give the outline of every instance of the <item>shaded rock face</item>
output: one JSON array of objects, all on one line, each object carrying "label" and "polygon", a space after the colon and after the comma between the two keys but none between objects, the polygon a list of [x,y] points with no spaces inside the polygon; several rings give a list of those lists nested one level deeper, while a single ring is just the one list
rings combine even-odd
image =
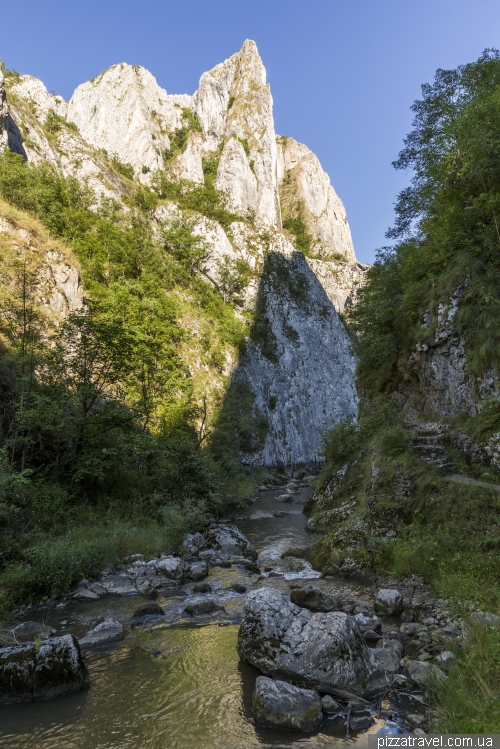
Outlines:
[{"label": "shaded rock face", "polygon": [[70,694],[89,687],[89,679],[84,657],[77,641],[71,634],[56,638],[52,638],[38,648],[33,644],[4,648],[0,649],[0,703],[28,702],[44,699],[51,699],[64,694]]},{"label": "shaded rock face", "polygon": [[264,727],[307,732],[315,731],[320,727],[323,718],[321,701],[318,692],[299,688],[285,682],[261,676],[257,678],[252,703],[255,720],[257,724]]},{"label": "shaded rock face", "polygon": [[266,419],[269,427],[265,443],[261,449],[243,456],[246,463],[272,466],[281,463],[298,463],[318,460],[317,451],[320,434],[341,419],[357,415],[358,397],[355,384],[355,361],[345,329],[323,288],[310,269],[301,253],[296,253],[289,259],[277,254],[269,257],[260,282],[258,309],[260,317],[248,346],[234,375],[234,380],[249,387],[255,398],[255,406]]},{"label": "shaded rock face", "polygon": [[463,287],[458,287],[451,297],[438,304],[437,319],[433,321],[429,311],[423,316],[421,327],[428,330],[434,322],[436,327],[433,339],[429,342],[417,345],[407,362],[400,362],[403,378],[399,391],[398,401],[408,412],[433,413],[441,417],[452,416],[462,413],[474,415],[481,409],[481,401],[490,395],[498,394],[500,388],[498,376],[493,370],[476,379],[470,372],[465,351],[465,338],[456,334],[454,327],[454,319],[465,291]]},{"label": "shaded rock face", "polygon": [[367,647],[354,618],[341,612],[315,613],[297,607],[284,595],[272,589],[263,589],[248,594],[245,604],[245,616],[239,632],[237,649],[240,657],[258,668],[265,674],[294,681],[310,688],[342,697],[374,694],[385,688],[386,679],[373,654]]}]

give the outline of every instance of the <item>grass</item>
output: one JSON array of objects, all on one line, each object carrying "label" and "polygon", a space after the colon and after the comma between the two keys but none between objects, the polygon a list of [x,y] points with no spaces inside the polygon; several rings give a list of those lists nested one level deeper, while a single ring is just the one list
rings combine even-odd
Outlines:
[{"label": "grass", "polygon": [[133,553],[141,553],[150,558],[161,553],[171,553],[179,546],[185,534],[207,520],[206,511],[200,503],[186,502],[182,505],[169,505],[165,508],[162,521],[156,521],[148,518],[122,519],[97,513],[68,525],[65,531],[56,536],[48,534],[24,550],[23,559],[6,564],[0,576],[0,612],[5,614],[12,605],[50,598],[57,598],[76,586],[82,578],[96,576],[106,564],[121,565],[124,558]]},{"label": "grass", "polygon": [[492,627],[483,627],[475,625],[469,629],[466,642],[455,649],[456,660],[450,672],[448,680],[437,690],[431,690],[431,698],[438,712],[438,721],[437,730],[444,733],[456,734],[477,733],[500,733],[500,629]]}]

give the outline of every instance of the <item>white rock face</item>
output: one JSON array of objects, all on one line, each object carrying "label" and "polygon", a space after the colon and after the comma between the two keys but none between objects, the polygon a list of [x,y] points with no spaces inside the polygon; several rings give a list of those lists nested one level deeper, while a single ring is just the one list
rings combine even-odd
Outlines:
[{"label": "white rock face", "polygon": [[75,91],[68,105],[67,119],[76,123],[85,139],[96,148],[104,148],[111,154],[117,154],[120,160],[133,166],[137,176],[141,175],[143,166],[152,170],[163,167],[161,151],[169,148],[170,142],[167,134],[181,125],[182,107],[189,107],[190,96],[168,96],[165,90],[160,87],[150,72],[141,67],[121,63],[112,67],[94,79],[79,86]]},{"label": "white rock face", "polygon": [[344,206],[331,184],[328,174],[323,170],[317,157],[304,145],[291,138],[278,137],[278,176],[283,204],[296,204],[299,200],[302,205],[304,221],[314,239],[328,246],[322,252],[330,248],[332,253],[342,254],[347,262],[351,263],[356,261],[350,230]]},{"label": "white rock face", "polygon": [[245,187],[239,187],[237,202],[242,200],[241,192],[246,195],[245,204],[254,209],[258,219],[271,226],[280,227],[279,198],[277,184],[277,153],[272,110],[272,99],[269,86],[266,82],[266,72],[254,41],[246,40],[240,52],[201,76],[198,92],[193,95],[193,109],[204,132],[210,138],[217,143],[233,135],[247,142],[249,151],[248,156],[233,143],[220,161],[217,177],[217,188],[229,190],[235,185],[235,174],[243,176]]},{"label": "white rock face", "polygon": [[35,113],[39,120],[44,121],[50,110],[65,118],[67,114],[67,102],[61,97],[49,93],[42,81],[32,76],[24,75],[17,84],[12,87],[12,92],[16,95],[33,103],[35,107]]},{"label": "white rock face", "polygon": [[257,180],[250,167],[243,145],[234,138],[230,138],[225,144],[219,164],[215,185],[218,190],[228,193],[228,208],[233,211],[245,215],[251,209],[256,210],[258,205],[258,185]]}]

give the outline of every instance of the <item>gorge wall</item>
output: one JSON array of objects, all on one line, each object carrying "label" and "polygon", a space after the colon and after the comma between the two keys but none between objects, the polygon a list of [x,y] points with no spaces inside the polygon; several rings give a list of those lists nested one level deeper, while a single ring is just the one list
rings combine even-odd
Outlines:
[{"label": "gorge wall", "polygon": [[[234,220],[224,225],[169,198],[154,208],[150,217],[158,243],[164,231],[183,224],[203,240],[205,253],[199,270],[206,281],[223,291],[229,269],[244,263],[249,270],[237,295],[233,294],[236,315],[253,317],[247,348],[239,361],[228,351],[222,376],[226,388],[231,380],[244,383],[253,391],[254,407],[269,423],[265,440],[254,453],[242,455],[244,462],[255,464],[298,463],[315,460],[320,434],[341,418],[356,414],[358,398],[354,381],[355,360],[339,312],[352,303],[368,268],[356,260],[345,209],[315,155],[304,145],[274,132],[272,95],[255,42],[247,40],[238,53],[201,76],[198,90],[192,95],[169,95],[143,67],[120,63],[78,87],[69,102],[47,91],[42,82],[28,75],[0,80],[0,147],[8,147],[34,164],[47,163],[64,175],[74,177],[94,192],[96,209],[106,198],[121,203],[126,213],[131,180],[148,188],[160,171],[173,183],[189,186],[204,185],[210,178],[216,190],[223,195]],[[298,250],[297,220],[308,238],[304,254]],[[194,360],[190,365],[194,377],[199,373],[201,365]]]}]

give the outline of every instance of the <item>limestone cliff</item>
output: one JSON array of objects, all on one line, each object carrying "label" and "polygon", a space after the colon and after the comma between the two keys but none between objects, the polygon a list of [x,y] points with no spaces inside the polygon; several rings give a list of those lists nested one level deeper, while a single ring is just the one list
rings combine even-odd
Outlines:
[{"label": "limestone cliff", "polygon": [[[248,463],[298,462],[314,460],[320,433],[340,418],[357,413],[357,398],[354,382],[354,363],[346,333],[336,312],[355,301],[356,291],[364,281],[366,266],[356,261],[345,210],[316,156],[303,145],[275,134],[270,87],[255,42],[247,40],[240,51],[201,76],[198,89],[192,96],[168,94],[143,67],[120,63],[78,87],[68,102],[48,92],[42,82],[28,75],[0,81],[0,142],[34,163],[49,162],[65,176],[73,176],[94,192],[96,209],[105,197],[118,202],[126,216],[137,182],[152,186],[156,174],[162,174],[172,183],[181,183],[183,191],[207,185],[207,172],[235,220],[221,224],[205,214],[183,207],[178,198],[161,202],[150,216],[155,236],[160,244],[165,231],[180,224],[201,238],[204,251],[198,272],[235,306],[235,315],[245,314],[254,320],[246,353],[236,366],[233,353],[227,351],[224,372],[247,385],[253,393],[255,411],[265,415],[269,428],[265,444],[254,456],[244,456]],[[282,218],[300,216],[311,239],[306,258],[298,252],[294,233],[282,228]],[[197,370],[196,356],[188,368]]]}]

